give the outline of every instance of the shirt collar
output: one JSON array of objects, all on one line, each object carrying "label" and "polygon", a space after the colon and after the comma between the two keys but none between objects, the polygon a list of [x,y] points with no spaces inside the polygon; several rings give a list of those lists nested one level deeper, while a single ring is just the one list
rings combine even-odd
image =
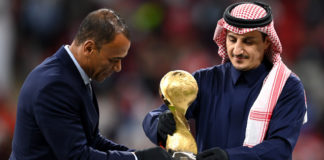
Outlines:
[{"label": "shirt collar", "polygon": [[257,79],[266,71],[266,67],[262,62],[257,68],[247,71],[242,71],[235,69],[233,65],[231,63],[231,69],[230,67],[232,79],[233,84],[236,85],[238,83],[240,76],[244,76],[244,79],[247,81],[248,85],[254,84]]},{"label": "shirt collar", "polygon": [[79,64],[72,53],[69,48],[69,45],[65,45],[64,47],[67,52],[71,58],[73,62],[77,68],[85,84],[86,85],[90,83],[91,82],[91,78],[88,77],[88,76]]}]

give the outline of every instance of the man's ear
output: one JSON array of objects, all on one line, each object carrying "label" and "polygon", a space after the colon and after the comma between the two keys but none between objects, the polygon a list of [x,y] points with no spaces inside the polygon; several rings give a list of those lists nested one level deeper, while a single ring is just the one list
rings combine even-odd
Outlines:
[{"label": "man's ear", "polygon": [[265,39],[264,43],[265,47],[265,51],[269,50],[269,46],[270,47],[272,42],[271,41],[269,38],[269,36],[266,36]]},{"label": "man's ear", "polygon": [[96,49],[95,42],[92,40],[86,40],[83,44],[83,48],[82,48],[84,53],[86,53],[86,55],[90,55],[93,54],[94,50]]}]

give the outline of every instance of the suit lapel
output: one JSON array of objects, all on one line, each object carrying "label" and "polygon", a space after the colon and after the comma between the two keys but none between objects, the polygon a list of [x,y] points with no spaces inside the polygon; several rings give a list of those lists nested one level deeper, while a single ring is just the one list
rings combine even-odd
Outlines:
[{"label": "suit lapel", "polygon": [[88,93],[86,86],[84,84],[84,88],[85,92],[83,92],[84,94],[83,93],[84,99],[83,97],[85,104],[85,112],[87,119],[86,117],[89,127],[90,129],[91,127],[90,135],[93,135],[98,127],[99,120],[99,116],[97,100],[95,95],[93,91],[92,90],[93,100],[91,100],[91,98]]},{"label": "suit lapel", "polygon": [[92,90],[93,98],[95,100],[92,101],[88,93],[87,86],[85,85],[83,80],[77,68],[70,57],[67,52],[64,48],[64,46],[63,46],[56,52],[55,56],[57,56],[66,67],[65,68],[70,71],[67,71],[71,74],[67,74],[66,78],[70,81],[74,81],[75,85],[78,86],[80,92],[82,96],[80,98],[83,103],[84,106],[80,106],[82,111],[81,120],[83,124],[86,134],[91,137],[93,136],[98,126],[99,118],[99,114],[97,101],[94,93]]}]

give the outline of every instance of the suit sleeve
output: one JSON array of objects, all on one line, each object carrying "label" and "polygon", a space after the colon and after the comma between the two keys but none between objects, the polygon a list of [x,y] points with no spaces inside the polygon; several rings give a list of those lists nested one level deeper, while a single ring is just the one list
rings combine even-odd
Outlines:
[{"label": "suit sleeve", "polygon": [[268,159],[269,160],[285,160],[291,158],[292,153],[299,136],[301,128],[303,123],[304,117],[306,111],[306,107],[304,91],[303,87],[300,81],[295,77],[290,77],[290,81],[287,82],[280,96],[272,116],[265,139],[263,142],[251,148],[240,146],[242,147],[230,148],[226,149],[230,159],[241,160],[247,159],[254,160]]},{"label": "suit sleeve", "polygon": [[57,159],[69,159],[73,160],[77,159],[86,160],[90,159],[93,160],[102,160],[106,159],[110,160],[125,159],[133,160],[135,159],[131,152],[121,151],[100,151],[89,145],[83,127],[81,120],[80,101],[79,93],[75,89],[65,82],[54,82],[41,89],[41,90],[35,100],[34,113],[36,122],[37,122],[42,133]]},{"label": "suit sleeve", "polygon": [[143,128],[144,131],[146,135],[151,141],[153,143],[157,145],[159,145],[157,134],[157,127],[159,119],[160,118],[158,118],[161,113],[169,109],[168,108],[166,105],[163,105],[159,107],[159,108],[152,111],[147,114],[144,119],[142,124]]},{"label": "suit sleeve", "polygon": [[97,135],[94,141],[94,148],[95,148],[101,151],[115,150],[120,151],[129,151],[131,152],[136,150],[129,149],[125,146],[118,144],[108,139],[107,139],[100,134],[98,130],[97,131]]}]

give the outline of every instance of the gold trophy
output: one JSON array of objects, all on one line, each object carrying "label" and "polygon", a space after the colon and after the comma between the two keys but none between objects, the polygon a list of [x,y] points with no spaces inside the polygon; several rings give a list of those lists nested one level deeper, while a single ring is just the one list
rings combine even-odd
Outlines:
[{"label": "gold trophy", "polygon": [[189,125],[185,117],[185,113],[192,102],[196,99],[198,91],[198,86],[196,81],[194,77],[189,73],[185,71],[181,70],[169,71],[161,80],[160,85],[160,93],[165,103],[169,108],[173,115],[176,123],[176,129],[173,135],[168,135],[166,142],[166,149],[174,152],[173,157],[180,160],[190,160],[195,159],[195,155],[197,154],[197,145],[193,136],[190,131]]}]

